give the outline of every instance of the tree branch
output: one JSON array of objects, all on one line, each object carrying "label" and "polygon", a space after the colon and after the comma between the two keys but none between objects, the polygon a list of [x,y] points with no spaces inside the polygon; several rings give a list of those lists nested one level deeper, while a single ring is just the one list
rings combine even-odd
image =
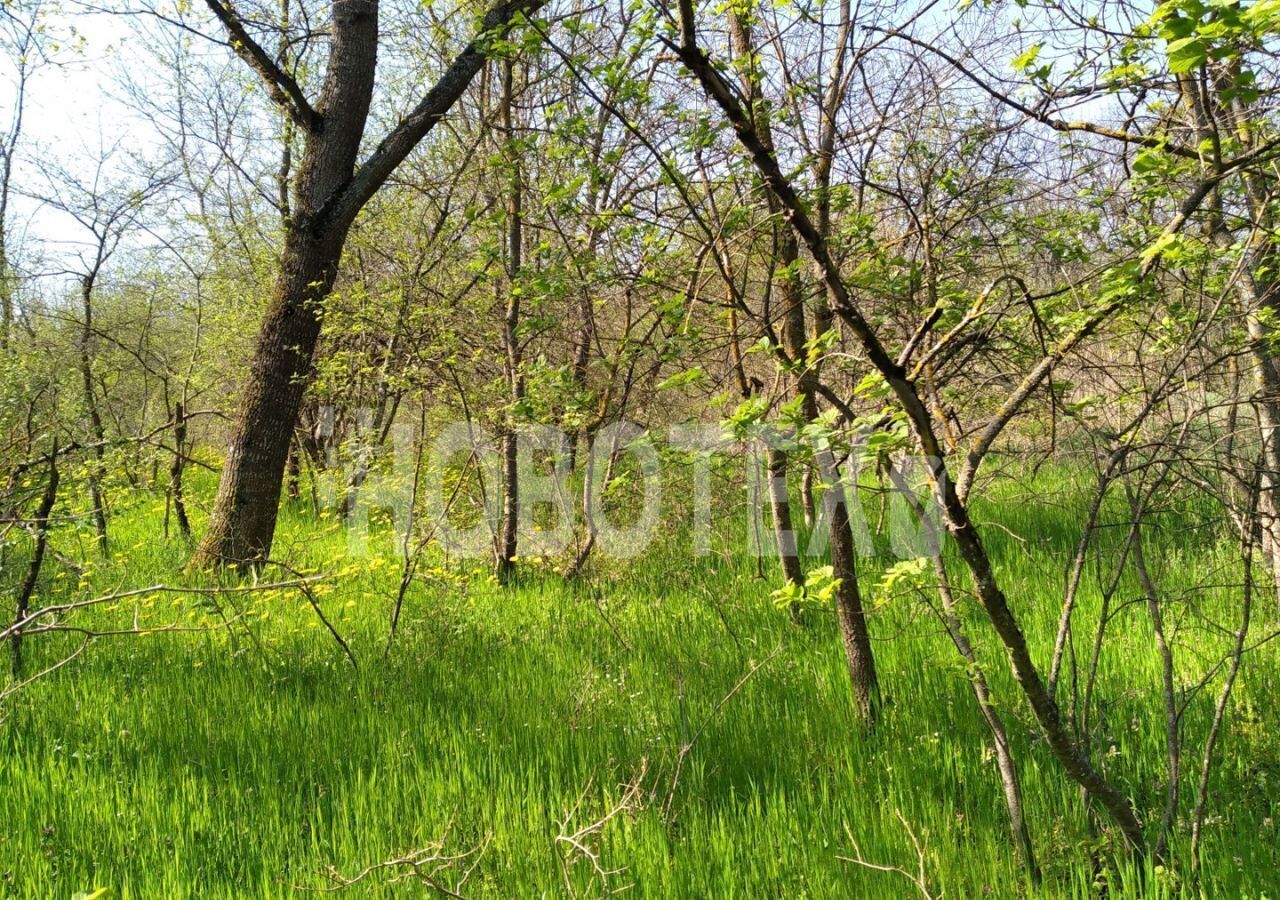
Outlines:
[{"label": "tree branch", "polygon": [[870,26],[868,30],[878,32],[888,37],[898,38],[939,57],[994,99],[1033,120],[1061,133],[1082,132],[1097,135],[1122,142],[1165,151],[1184,158],[1199,160],[1200,156],[1195,148],[1172,142],[1165,136],[1138,134],[1085,121],[1069,121],[1061,119],[1017,101],[1008,93],[994,88],[973,72],[954,56],[926,42],[897,30],[888,30]]},{"label": "tree branch", "polygon": [[321,125],[322,117],[311,105],[296,80],[277,65],[270,55],[248,33],[241,18],[228,6],[218,0],[206,0],[207,5],[229,34],[231,47],[261,78],[273,101],[284,109],[297,124],[308,132],[316,132]]},{"label": "tree branch", "polygon": [[314,221],[317,229],[332,221],[350,222],[395,170],[451,108],[466,89],[487,58],[489,36],[506,29],[519,14],[533,15],[547,0],[496,0],[488,9],[474,38],[453,61],[418,105],[384,138],[347,183],[328,200]]}]

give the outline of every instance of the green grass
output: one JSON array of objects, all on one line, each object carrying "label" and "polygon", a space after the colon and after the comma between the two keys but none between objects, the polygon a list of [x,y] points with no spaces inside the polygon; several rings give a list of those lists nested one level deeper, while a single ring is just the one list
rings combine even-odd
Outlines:
[{"label": "green grass", "polygon": [[[1201,882],[1193,887],[1185,827],[1178,830],[1169,872],[1091,866],[1092,838],[1079,797],[1030,726],[991,634],[970,602],[964,611],[1013,733],[1045,884],[1028,886],[1012,855],[988,741],[954,650],[918,598],[901,597],[875,610],[872,625],[887,705],[881,726],[868,733],[856,721],[833,615],[798,629],[768,601],[777,574],[741,557],[690,558],[676,525],[645,557],[573,585],[531,566],[511,589],[497,586],[474,564],[435,567],[411,589],[400,635],[388,657],[382,653],[399,564],[390,556],[346,560],[341,533],[303,508],[287,508],[276,556],[341,574],[321,600],[361,663],[357,673],[295,593],[255,599],[231,631],[101,639],[75,662],[10,700],[0,730],[0,897],[65,897],[97,886],[133,898],[283,896],[325,885],[329,865],[347,874],[438,840],[450,854],[485,847],[441,876],[449,885],[474,863],[464,894],[482,897],[569,896],[599,896],[606,882],[557,836],[596,822],[642,771],[640,800],[585,841],[609,875],[607,885],[643,897],[909,897],[915,890],[903,876],[845,863],[855,837],[866,860],[916,871],[916,854],[898,812],[925,844],[928,887],[947,896],[1096,896],[1104,882],[1111,896],[1275,897],[1280,883],[1280,742],[1275,704],[1280,668],[1270,645],[1251,655],[1236,693],[1213,784]],[[1084,516],[1088,480],[1059,470],[1023,488],[1011,481],[978,505],[1000,576],[1043,661],[1052,638],[1066,565]],[[1097,755],[1149,821],[1157,819],[1165,783],[1158,664],[1144,610],[1136,603],[1117,613],[1101,660],[1099,695],[1106,701]],[[162,499],[117,491],[113,560],[95,566],[82,592],[187,580],[183,545],[160,538]],[[1231,542],[1197,524],[1204,509],[1169,512],[1150,552],[1163,584],[1219,611],[1233,603]],[[81,622],[209,622],[210,611],[191,598],[159,597],[99,612]],[[1179,612],[1180,652],[1188,680],[1228,643]],[[1187,768],[1195,770],[1216,684],[1186,714]],[[350,892],[373,896],[412,896],[418,889],[376,871]],[[44,598],[78,590],[50,564]],[[1086,579],[1081,623],[1096,620],[1097,582]],[[69,646],[31,640],[33,667]],[[703,727],[675,786],[672,773],[682,744]],[[778,651],[714,716],[713,711],[751,667]],[[1274,605],[1263,598],[1257,635],[1275,627]],[[863,565],[868,594],[889,559]],[[77,539],[60,531],[59,549],[75,554]],[[1137,596],[1127,576],[1117,598]]]}]

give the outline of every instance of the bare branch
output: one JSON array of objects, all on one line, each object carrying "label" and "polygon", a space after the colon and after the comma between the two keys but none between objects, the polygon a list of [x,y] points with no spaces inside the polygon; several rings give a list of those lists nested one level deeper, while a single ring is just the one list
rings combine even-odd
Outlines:
[{"label": "bare branch", "polygon": [[330,221],[350,222],[394,171],[447,113],[470,84],[488,56],[488,43],[496,34],[500,34],[521,14],[531,17],[547,0],[496,0],[484,16],[476,35],[453,61],[432,88],[414,108],[379,144],[346,184],[329,199],[316,218],[317,224]]},{"label": "bare branch", "polygon": [[270,55],[248,33],[241,18],[227,5],[218,0],[206,0],[207,5],[229,34],[231,47],[260,77],[275,103],[282,107],[297,124],[308,132],[318,131],[322,122],[322,116],[313,108],[295,79],[277,65]]}]

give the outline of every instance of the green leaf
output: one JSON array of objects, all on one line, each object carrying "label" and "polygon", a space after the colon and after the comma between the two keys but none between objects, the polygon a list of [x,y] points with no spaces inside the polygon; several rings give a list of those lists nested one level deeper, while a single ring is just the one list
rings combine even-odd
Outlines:
[{"label": "green leaf", "polygon": [[1184,73],[1189,72],[1203,65],[1207,58],[1207,47],[1201,38],[1194,35],[1173,41],[1168,45],[1167,52],[1169,57],[1171,73]]},{"label": "green leaf", "polygon": [[1132,167],[1135,174],[1147,174],[1159,170],[1165,161],[1160,151],[1155,149],[1144,149],[1135,156]]},{"label": "green leaf", "polygon": [[698,382],[704,378],[704,371],[696,366],[687,370],[679,372],[663,380],[656,385],[656,390],[664,391]]},{"label": "green leaf", "polygon": [[1012,68],[1016,71],[1021,72],[1025,71],[1033,66],[1038,56],[1041,49],[1041,44],[1035,44],[1013,59],[1011,63]]},{"label": "green leaf", "polygon": [[786,584],[771,593],[771,598],[776,606],[782,610],[802,603],[805,595],[804,588],[789,579]]},{"label": "green leaf", "polygon": [[882,602],[921,586],[927,581],[926,574],[930,562],[925,556],[899,561],[887,569],[875,591]]}]

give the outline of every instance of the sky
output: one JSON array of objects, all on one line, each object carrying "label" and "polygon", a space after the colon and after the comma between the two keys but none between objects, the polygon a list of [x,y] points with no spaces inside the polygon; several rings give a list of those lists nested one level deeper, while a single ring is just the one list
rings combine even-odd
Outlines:
[{"label": "sky", "polygon": [[[106,13],[85,13],[72,16],[58,15],[54,27],[74,39],[61,43],[52,63],[37,68],[28,83],[22,134],[16,155],[9,221],[10,234],[30,246],[43,245],[50,256],[74,254],[86,233],[71,218],[36,199],[50,192],[50,182],[41,170],[42,164],[51,163],[84,178],[92,174],[90,161],[100,155],[100,150],[122,141],[133,149],[149,141],[149,127],[117,95],[115,74],[132,59],[145,58],[135,50],[138,40],[126,18]],[[6,64],[0,84],[0,127],[7,127],[12,120],[17,92],[12,68]],[[56,269],[57,261],[49,258],[43,266]]]}]

